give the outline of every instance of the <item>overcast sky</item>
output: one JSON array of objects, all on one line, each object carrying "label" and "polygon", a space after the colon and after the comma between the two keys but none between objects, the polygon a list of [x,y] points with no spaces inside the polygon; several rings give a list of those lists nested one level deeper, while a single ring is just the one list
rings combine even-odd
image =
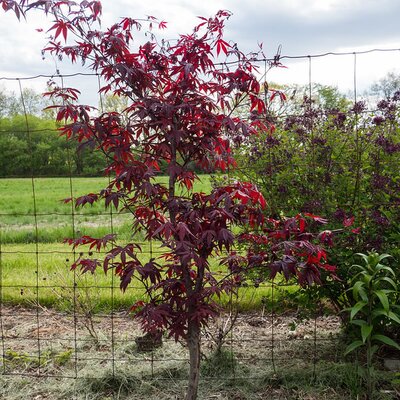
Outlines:
[{"label": "overcast sky", "polygon": [[[400,48],[400,0],[205,0],[159,0],[145,1],[123,0],[103,0],[103,28],[124,16],[141,18],[147,15],[153,15],[168,22],[166,37],[175,38],[178,33],[189,32],[197,22],[196,16],[211,16],[220,9],[227,9],[234,13],[226,27],[226,38],[238,44],[239,48],[248,51],[257,49],[257,43],[262,41],[267,58],[274,56],[280,44],[282,55],[309,55],[327,52],[357,51],[378,48]],[[40,50],[46,44],[45,35],[36,31],[37,27],[47,29],[52,21],[46,21],[43,15],[28,17],[28,22],[18,22],[13,14],[0,12],[0,77],[21,77],[42,74],[53,74],[57,69],[64,74],[84,70],[79,65],[74,68],[64,63],[57,63],[48,56],[43,61]],[[332,56],[312,60],[312,81],[337,86],[343,91],[352,91],[354,56]],[[375,53],[357,56],[357,82],[359,94],[371,84],[389,71],[400,72],[400,51],[392,53]],[[300,61],[284,61],[289,68],[271,71],[268,80],[284,83],[308,83],[308,59]],[[95,81],[71,79],[70,86],[78,86],[83,90],[82,101],[94,103],[92,92],[96,86]],[[43,90],[46,79],[31,81],[22,81],[23,86]],[[0,85],[16,91],[17,83],[0,80]]]}]

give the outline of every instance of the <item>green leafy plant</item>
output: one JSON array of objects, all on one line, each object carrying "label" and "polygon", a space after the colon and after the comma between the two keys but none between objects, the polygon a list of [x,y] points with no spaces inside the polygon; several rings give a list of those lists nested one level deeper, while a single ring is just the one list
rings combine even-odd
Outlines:
[{"label": "green leafy plant", "polygon": [[297,89],[298,96],[292,96],[293,89],[283,87],[287,100],[283,101],[270,83],[268,91],[265,84],[266,110],[264,118],[275,124],[274,132],[260,131],[258,135],[248,136],[234,148],[235,158],[240,168],[233,172],[240,180],[244,179],[255,183],[264,196],[269,208],[269,215],[277,218],[281,215],[292,216],[298,213],[311,213],[327,218],[326,230],[331,232],[323,238],[326,245],[334,244],[329,251],[329,262],[337,267],[336,274],[340,279],[336,280],[328,279],[318,288],[319,298],[328,298],[337,311],[352,305],[346,291],[351,280],[350,266],[358,261],[353,258],[355,253],[371,251],[390,254],[399,258],[400,214],[398,190],[398,176],[400,157],[400,91],[392,93],[388,98],[376,102],[374,111],[368,111],[367,103],[350,101],[331,87],[314,86],[311,92]]},{"label": "green leafy plant", "polygon": [[344,354],[348,354],[361,347],[365,347],[366,351],[366,377],[368,394],[371,394],[373,390],[373,383],[371,378],[373,370],[373,365],[372,363],[374,354],[384,345],[400,350],[400,345],[394,340],[386,335],[387,328],[394,324],[400,324],[400,306],[395,304],[399,296],[398,286],[395,280],[396,276],[392,268],[382,262],[391,256],[387,254],[380,255],[376,253],[363,254],[359,253],[357,255],[362,258],[364,263],[353,265],[358,271],[351,281],[351,287],[349,290],[354,300],[354,305],[346,310],[350,312],[350,324],[355,325],[360,327],[358,338],[350,343]]}]

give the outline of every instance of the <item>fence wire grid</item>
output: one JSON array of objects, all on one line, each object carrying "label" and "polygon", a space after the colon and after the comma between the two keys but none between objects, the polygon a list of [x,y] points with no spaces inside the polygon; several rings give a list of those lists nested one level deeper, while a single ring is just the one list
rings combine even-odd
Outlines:
[{"label": "fence wire grid", "polygon": [[[21,213],[16,206],[11,212],[0,210],[0,291],[1,373],[6,376],[49,377],[66,379],[99,378],[98,369],[108,370],[112,377],[127,371],[133,364],[144,377],[172,382],[187,379],[188,354],[184,345],[163,337],[163,346],[140,352],[141,331],[128,312],[120,311],[140,297],[142,288],[131,284],[123,295],[112,273],[105,277],[80,275],[77,271],[69,272],[67,267],[80,255],[62,244],[52,245],[43,240],[46,230],[55,229],[68,232],[76,238],[86,226],[118,234],[124,228],[123,221],[126,213],[105,212],[101,209],[76,211],[73,206],[67,211],[60,206],[46,211],[46,201],[40,191],[43,187],[42,179],[32,167],[29,178],[21,179],[22,189],[31,201]],[[295,314],[282,312],[282,296],[277,296],[281,290],[291,290],[283,282],[270,282],[257,285],[251,284],[241,289],[237,299],[227,299],[226,308],[220,319],[212,323],[207,331],[203,331],[202,344],[207,357],[220,346],[229,351],[232,361],[222,376],[211,369],[202,371],[202,380],[265,379],[250,373],[242,366],[246,364],[270,366],[271,372],[279,374],[279,370],[301,363],[315,376],[319,362],[326,359],[343,360],[343,339],[339,317],[322,315],[321,307],[317,305],[312,315],[303,319]],[[374,49],[361,52],[329,53],[315,55],[283,56],[270,60],[258,60],[261,67],[267,61],[306,60],[310,98],[311,97],[314,72],[314,59],[347,56],[353,57],[353,100],[356,104],[359,98],[357,83],[357,57],[363,54],[375,53],[378,58],[381,52],[399,53],[400,49]],[[80,73],[67,75],[43,75],[15,78],[0,77],[0,81],[11,80],[17,82],[25,117],[25,127],[20,131],[29,137],[34,133],[52,130],[30,128],[23,92],[25,81],[46,78],[66,80],[76,77],[98,79],[96,74]],[[71,150],[66,149],[69,171],[64,197],[75,197],[81,180],[72,173]],[[6,239],[11,229],[30,230],[32,237],[30,243],[19,247]],[[142,241],[143,257],[149,257],[162,253],[156,244]],[[263,304],[256,311],[240,312],[243,299],[249,304]],[[10,282],[9,275],[12,269],[20,270],[18,282]],[[0,135],[10,134],[10,130],[0,130]],[[58,303],[57,309],[51,308],[48,303]],[[1,178],[17,178],[14,176],[6,176],[0,171]],[[13,305],[13,300],[20,297],[19,305]],[[31,165],[35,155],[30,151]],[[399,207],[395,202],[388,207]]]}]

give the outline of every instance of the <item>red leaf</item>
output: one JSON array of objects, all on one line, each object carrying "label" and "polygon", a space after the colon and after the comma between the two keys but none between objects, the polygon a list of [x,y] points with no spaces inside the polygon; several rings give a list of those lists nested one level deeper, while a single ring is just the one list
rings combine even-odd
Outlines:
[{"label": "red leaf", "polygon": [[355,218],[354,216],[349,218],[344,218],[343,222],[343,226],[345,227],[349,227],[353,225]]},{"label": "red leaf", "polygon": [[142,300],[136,302],[131,306],[130,310],[131,312],[135,312],[140,308],[142,308],[145,304]]},{"label": "red leaf", "polygon": [[47,31],[56,30],[55,35],[55,40],[61,33],[64,38],[65,42],[67,39],[67,35],[68,29],[72,29],[72,27],[71,23],[67,22],[64,22],[63,20],[57,20],[55,24]]},{"label": "red leaf", "polygon": [[328,220],[319,216],[309,213],[304,213],[304,215],[312,219],[317,222],[322,223],[320,224],[325,224],[329,221]]},{"label": "red leaf", "polygon": [[300,232],[303,233],[305,231],[306,223],[305,219],[304,218],[300,218],[299,221],[300,228]]},{"label": "red leaf", "polygon": [[265,209],[267,205],[267,203],[263,195],[260,192],[258,199],[259,202],[263,210],[264,209]]},{"label": "red leaf", "polygon": [[227,49],[230,47],[232,47],[227,42],[222,39],[218,39],[216,42],[217,51],[217,55],[219,55],[222,50],[225,54],[226,55],[228,51]]},{"label": "red leaf", "polygon": [[337,267],[333,265],[327,264],[321,264],[320,267],[326,271],[327,271],[332,274],[329,275],[333,278],[335,278],[334,272],[337,270]]},{"label": "red leaf", "polygon": [[97,19],[98,17],[102,12],[102,5],[100,1],[92,1],[90,4],[90,8],[92,9],[93,13],[93,19]]}]

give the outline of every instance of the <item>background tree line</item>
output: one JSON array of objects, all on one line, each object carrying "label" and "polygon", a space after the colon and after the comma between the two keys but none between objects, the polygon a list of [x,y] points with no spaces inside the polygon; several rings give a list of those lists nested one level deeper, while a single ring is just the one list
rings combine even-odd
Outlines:
[{"label": "background tree line", "polygon": [[89,148],[80,148],[58,133],[53,111],[44,109],[51,103],[40,94],[31,89],[23,89],[23,104],[20,96],[0,89],[0,177],[29,177],[32,173],[36,176],[67,176],[71,175],[86,176],[99,176],[105,164],[104,156],[100,153]]},{"label": "background tree line", "polygon": [[[52,103],[32,89],[27,88],[23,90],[23,104],[20,96],[12,92],[7,92],[4,88],[0,88],[0,178],[11,177],[26,177],[32,174],[36,176],[101,176],[106,163],[105,156],[100,152],[88,147],[81,147],[61,136],[56,123],[54,110],[45,110]],[[122,112],[128,105],[127,98],[112,96],[106,96],[99,105],[99,110],[106,112],[111,111]],[[167,165],[163,162],[160,166],[162,172],[166,170]],[[193,163],[193,170],[197,169]]]},{"label": "background tree line", "polygon": [[[50,105],[50,101],[32,89],[26,87],[23,91],[23,104],[20,96],[12,92],[7,92],[4,88],[0,88],[0,177],[8,177],[15,176],[19,177],[30,176],[33,172],[35,176],[67,176],[71,175],[86,176],[100,176],[105,165],[105,160],[102,154],[89,148],[79,148],[73,143],[60,136],[56,126],[54,112],[45,108]],[[303,100],[309,93],[309,87],[298,85],[273,85],[276,89],[281,90],[286,94],[286,99],[276,110],[276,102],[272,103],[273,115],[292,114],[301,114]],[[352,100],[348,98],[335,87],[317,84],[312,87],[314,102],[322,108],[344,110],[351,104]],[[400,76],[392,72],[372,85],[368,93],[372,101],[376,98],[390,98],[400,87]],[[99,110],[120,112],[128,106],[127,99],[113,96],[106,96],[99,106]],[[166,165],[161,165],[161,170],[165,169]],[[25,119],[25,110],[28,115]]]}]

